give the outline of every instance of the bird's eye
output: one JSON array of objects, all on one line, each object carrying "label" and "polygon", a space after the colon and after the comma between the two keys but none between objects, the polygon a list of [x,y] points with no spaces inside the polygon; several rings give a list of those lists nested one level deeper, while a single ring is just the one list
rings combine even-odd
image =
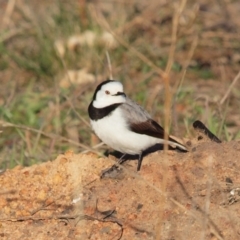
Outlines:
[{"label": "bird's eye", "polygon": [[107,89],[105,92],[108,96],[110,93]]}]

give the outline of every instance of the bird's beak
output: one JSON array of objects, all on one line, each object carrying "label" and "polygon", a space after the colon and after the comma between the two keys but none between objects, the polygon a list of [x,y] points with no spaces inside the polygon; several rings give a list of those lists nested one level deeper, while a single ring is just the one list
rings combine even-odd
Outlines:
[{"label": "bird's beak", "polygon": [[123,92],[118,92],[112,96],[118,96],[122,95],[122,96],[126,97],[126,94]]}]

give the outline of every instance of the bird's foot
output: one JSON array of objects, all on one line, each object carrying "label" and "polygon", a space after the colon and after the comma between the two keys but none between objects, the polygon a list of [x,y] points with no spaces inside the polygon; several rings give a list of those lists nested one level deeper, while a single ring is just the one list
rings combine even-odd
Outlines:
[{"label": "bird's foot", "polygon": [[100,178],[102,179],[103,178],[116,178],[117,175],[122,172],[121,166],[120,168],[119,166],[115,164],[113,165],[109,168],[102,170]]},{"label": "bird's foot", "polygon": [[122,168],[118,165],[120,165],[126,161],[126,159],[124,159],[124,156],[127,154],[123,154],[117,161],[118,164],[115,164],[113,165],[109,168],[102,170],[100,178],[102,179],[103,178],[116,178],[116,177],[122,170]]}]

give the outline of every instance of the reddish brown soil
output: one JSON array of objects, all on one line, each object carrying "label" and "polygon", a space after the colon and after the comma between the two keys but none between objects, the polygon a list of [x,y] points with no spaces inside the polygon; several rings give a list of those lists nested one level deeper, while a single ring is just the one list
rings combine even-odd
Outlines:
[{"label": "reddish brown soil", "polygon": [[75,154],[68,152],[64,155],[59,155],[56,160],[30,167],[17,167],[1,174],[0,179],[1,188],[0,197],[0,233],[1,239],[116,239],[231,239],[240,239],[240,211],[239,205],[240,193],[239,189],[240,185],[240,141],[235,141],[219,144],[203,139],[199,141],[193,139],[189,144],[191,150],[187,153],[182,153],[171,151],[154,153],[144,158],[141,172],[136,172],[136,161],[127,161],[119,172],[104,178],[99,177],[102,170],[112,165],[114,161],[113,157],[105,158],[99,158],[93,154]]}]

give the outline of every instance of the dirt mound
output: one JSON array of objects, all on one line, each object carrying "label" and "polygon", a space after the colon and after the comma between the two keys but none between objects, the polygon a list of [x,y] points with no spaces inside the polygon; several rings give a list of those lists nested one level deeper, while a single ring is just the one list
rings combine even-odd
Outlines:
[{"label": "dirt mound", "polygon": [[200,140],[187,143],[191,146],[191,152],[183,153],[172,151],[162,151],[156,152],[144,158],[141,172],[136,172],[136,161],[127,161],[123,167],[118,167],[114,174],[104,178],[100,178],[101,171],[112,165],[114,161],[113,157],[105,158],[99,158],[93,154],[75,154],[68,152],[64,155],[60,155],[56,160],[26,168],[18,167],[4,172],[0,177],[1,190],[0,195],[0,239],[127,239],[236,239],[240,238],[240,213],[239,209],[240,189],[240,142],[231,142],[218,144],[213,142]]}]

